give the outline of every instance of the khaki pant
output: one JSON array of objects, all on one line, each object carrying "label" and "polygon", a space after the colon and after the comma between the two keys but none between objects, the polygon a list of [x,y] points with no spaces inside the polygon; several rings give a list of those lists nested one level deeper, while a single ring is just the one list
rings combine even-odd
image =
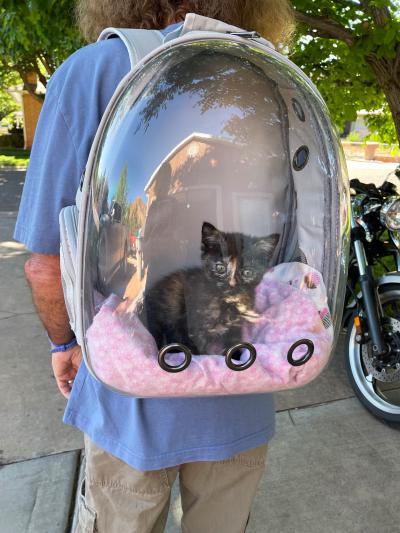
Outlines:
[{"label": "khaki pant", "polygon": [[84,491],[80,496],[78,525],[74,533],[163,533],[165,526],[169,508],[171,488],[179,472],[179,477],[183,514],[181,525],[183,533],[243,533],[246,527],[253,499],[261,477],[264,471],[267,445],[249,450],[222,461],[199,461],[154,471],[139,471],[99,448],[85,436],[86,465]]}]

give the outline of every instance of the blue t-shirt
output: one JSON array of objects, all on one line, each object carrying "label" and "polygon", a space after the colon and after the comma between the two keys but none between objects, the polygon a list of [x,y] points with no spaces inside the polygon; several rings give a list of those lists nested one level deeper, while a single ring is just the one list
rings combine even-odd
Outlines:
[{"label": "blue t-shirt", "polygon": [[[200,460],[222,460],[242,451],[265,444],[274,434],[274,407],[272,394],[243,395],[216,397],[158,399],[138,399],[119,394],[109,389],[90,375],[84,363],[81,363],[64,416],[64,422],[75,426],[84,432],[100,447],[140,470],[152,470]],[[34,253],[58,255],[60,241],[58,217],[61,209],[65,206],[74,204],[76,191],[88,157],[89,151],[102,115],[119,82],[130,68],[127,50],[120,39],[111,39],[86,46],[69,57],[51,78],[37,128],[24,188],[14,237]]]}]

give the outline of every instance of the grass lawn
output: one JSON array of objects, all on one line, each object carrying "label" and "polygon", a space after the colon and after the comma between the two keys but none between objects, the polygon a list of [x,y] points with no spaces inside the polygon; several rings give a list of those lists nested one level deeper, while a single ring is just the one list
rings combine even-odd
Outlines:
[{"label": "grass lawn", "polygon": [[12,148],[0,148],[0,167],[6,166],[21,167],[27,167],[29,160],[30,152],[27,150]]}]

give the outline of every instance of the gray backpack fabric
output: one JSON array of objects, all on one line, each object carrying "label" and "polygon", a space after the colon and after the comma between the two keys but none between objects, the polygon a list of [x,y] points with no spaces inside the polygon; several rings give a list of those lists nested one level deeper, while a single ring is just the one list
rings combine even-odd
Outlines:
[{"label": "gray backpack fabric", "polygon": [[[100,34],[99,40],[119,37],[128,49],[132,70],[122,79],[110,101],[96,133],[74,205],[62,209],[60,216],[62,282],[71,326],[77,337],[90,372],[114,390],[138,396],[184,396],[266,392],[299,386],[314,378],[324,367],[332,350],[335,329],[339,328],[343,294],[348,232],[346,182],[339,147],[324,103],[317,89],[299,68],[275,50],[272,44],[257,34],[208,18],[188,13],[183,24],[164,38],[160,31],[107,28]],[[275,346],[265,327],[257,341],[257,355],[252,372],[259,372],[257,379],[251,379],[251,373],[237,381],[230,370],[238,370],[233,363],[227,373],[221,358],[222,350],[194,352],[193,366],[187,371],[186,388],[178,388],[179,379],[153,379],[162,367],[160,358],[165,347],[155,351],[153,338],[137,310],[146,298],[145,293],[156,278],[191,266],[193,248],[199,249],[195,236],[201,222],[210,221],[211,202],[200,204],[201,175],[192,174],[191,188],[197,192],[181,211],[172,211],[171,194],[154,190],[164,169],[189,141],[203,147],[211,140],[218,146],[236,145],[235,154],[223,160],[237,166],[226,173],[224,182],[217,176],[208,186],[219,190],[220,197],[232,198],[232,220],[239,217],[235,202],[239,193],[245,207],[245,193],[258,208],[246,206],[249,223],[236,230],[235,222],[226,228],[221,218],[214,222],[227,233],[261,237],[250,225],[275,216],[281,226],[272,232],[278,238],[270,265],[274,265],[263,279],[280,297],[286,291],[298,290],[300,295],[282,315],[282,321],[296,332],[289,350],[279,339],[281,329],[279,309],[273,317],[277,321],[273,331]],[[150,133],[143,144],[137,142],[138,125],[121,133],[118,129],[128,115],[135,118],[136,106],[147,111],[153,80],[170,66],[170,59],[174,54],[184,66],[173,79],[172,87],[179,87],[183,78],[191,91],[199,79],[192,69],[207,56],[204,79],[218,80],[206,94],[221,94],[221,78],[214,73],[219,60],[224,70],[236,72],[227,58],[236,58],[240,65],[250,65],[253,70],[242,69],[240,88],[233,105],[222,103],[220,111],[231,106],[233,122],[246,114],[237,102],[247,101],[254,114],[247,131],[247,139],[234,142],[210,130],[221,117],[212,105],[208,107],[208,122],[177,105],[159,130],[159,121],[153,129],[153,145]],[[114,257],[100,241],[104,226],[113,229],[131,224],[121,217],[122,201],[116,199],[116,181],[111,182],[108,165],[101,166],[102,149],[113,158],[118,142],[128,139],[128,160],[136,146],[136,160],[143,168],[148,145],[162,149],[144,171],[130,174],[132,189],[141,191],[122,204],[130,207],[140,200],[146,221],[155,197],[163,200],[159,221],[168,212],[182,231],[175,232],[164,222],[152,226],[141,223],[120,239],[118,259],[110,261],[112,270],[100,266],[100,257]],[[248,189],[227,191],[221,183],[233,182],[232,177],[240,165],[261,155],[269,164],[255,175],[244,166],[237,182]],[[314,299],[311,312],[319,336],[309,342],[296,325],[306,319],[298,303],[304,295],[305,309],[309,298]],[[130,277],[130,264],[136,270],[128,283],[135,287],[129,298],[109,281],[119,269]],[[292,359],[293,351],[301,345],[320,347],[320,355],[310,359],[315,347],[300,364]],[[148,234],[160,236],[153,249],[142,254]],[[252,73],[266,82],[253,92],[248,89]],[[92,365],[90,344],[97,353],[100,373]],[[123,163],[119,158],[113,177],[123,174]],[[128,349],[118,343],[113,336],[127,339]],[[269,190],[262,190],[257,184],[261,175]],[[139,243],[134,256],[128,238]],[[262,128],[256,125],[260,116],[268,118]],[[179,364],[166,370],[172,372],[185,370]],[[183,214],[189,207],[192,227]],[[137,356],[138,366],[129,359],[134,352]],[[168,244],[173,241],[179,244],[179,252]],[[117,239],[106,234],[104,239],[114,243]],[[135,283],[136,278],[145,279],[143,286]],[[176,117],[175,129],[166,130]],[[214,362],[218,370],[214,376],[211,372]],[[194,165],[188,164],[186,179]],[[271,320],[265,309],[265,324]],[[208,376],[209,380],[201,381],[198,376]],[[156,116],[167,108],[161,105]],[[188,263],[175,261],[182,256]],[[99,201],[104,192],[105,205]],[[199,59],[202,46],[206,53]],[[204,171],[211,181],[211,171]],[[224,213],[230,212],[226,201]],[[164,78],[157,88],[164,87]]]}]

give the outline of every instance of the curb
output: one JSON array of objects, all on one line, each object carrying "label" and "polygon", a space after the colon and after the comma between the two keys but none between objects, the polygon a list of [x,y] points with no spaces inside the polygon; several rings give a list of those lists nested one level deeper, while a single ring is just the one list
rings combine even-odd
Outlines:
[{"label": "curb", "polygon": [[352,156],[346,156],[346,160],[347,162],[352,161],[362,163],[374,163],[393,164],[400,163],[394,159],[393,161],[389,161],[384,158],[380,159],[379,157],[374,157],[376,158],[372,160],[368,160],[360,156],[360,157],[354,155]]}]

